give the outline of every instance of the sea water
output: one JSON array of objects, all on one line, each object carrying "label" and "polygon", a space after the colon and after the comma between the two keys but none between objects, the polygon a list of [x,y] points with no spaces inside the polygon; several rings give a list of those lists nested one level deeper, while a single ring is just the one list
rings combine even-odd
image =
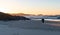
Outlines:
[{"label": "sea water", "polygon": [[[47,21],[60,21],[60,19],[44,19]],[[40,19],[31,19],[34,20],[42,20]]]}]

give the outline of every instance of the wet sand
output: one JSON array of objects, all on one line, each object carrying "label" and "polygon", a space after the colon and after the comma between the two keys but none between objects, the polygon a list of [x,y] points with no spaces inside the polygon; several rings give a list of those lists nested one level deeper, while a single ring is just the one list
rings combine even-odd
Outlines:
[{"label": "wet sand", "polygon": [[11,23],[7,25],[10,27],[15,28],[16,28],[29,29],[35,29],[48,30],[59,30],[60,32],[60,25],[59,24],[60,22],[50,21],[45,21],[45,23],[40,22],[42,21],[36,20],[38,21],[34,20],[28,20],[24,21],[20,20],[20,21],[9,21],[8,24],[9,22]]}]

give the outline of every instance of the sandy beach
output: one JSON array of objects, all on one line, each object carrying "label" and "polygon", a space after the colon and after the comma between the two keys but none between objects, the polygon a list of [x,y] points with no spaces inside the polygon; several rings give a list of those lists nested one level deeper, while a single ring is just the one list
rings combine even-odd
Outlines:
[{"label": "sandy beach", "polygon": [[[7,21],[9,22],[0,21],[0,35],[56,35],[59,34],[60,35],[60,27],[59,22],[60,24],[59,20],[58,22],[54,21],[45,21],[45,23],[42,23],[41,20],[24,20],[26,21],[22,20],[18,20],[20,21]],[[5,34],[3,34],[3,33],[4,33]]]},{"label": "sandy beach", "polygon": [[[22,20],[18,21],[12,21],[6,22],[10,24],[7,25],[10,27],[20,28],[25,29],[38,29],[51,30],[60,30],[60,23],[59,25],[60,22],[59,21],[55,22],[57,21],[45,21],[45,23],[42,23],[41,20],[27,20],[23,21],[25,20]],[[10,22],[11,23],[9,23],[9,22]]]}]

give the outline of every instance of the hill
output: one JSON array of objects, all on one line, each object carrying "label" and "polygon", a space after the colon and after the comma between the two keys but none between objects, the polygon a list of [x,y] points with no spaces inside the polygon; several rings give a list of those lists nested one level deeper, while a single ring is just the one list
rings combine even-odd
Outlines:
[{"label": "hill", "polygon": [[9,14],[0,12],[0,20],[8,20],[6,21],[13,20],[30,20],[30,19],[23,16],[13,16]]}]

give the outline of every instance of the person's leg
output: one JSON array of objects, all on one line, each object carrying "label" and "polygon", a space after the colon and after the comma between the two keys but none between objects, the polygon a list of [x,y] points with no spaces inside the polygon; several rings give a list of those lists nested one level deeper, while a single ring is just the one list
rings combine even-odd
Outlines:
[{"label": "person's leg", "polygon": [[44,23],[44,20],[41,22]]}]

